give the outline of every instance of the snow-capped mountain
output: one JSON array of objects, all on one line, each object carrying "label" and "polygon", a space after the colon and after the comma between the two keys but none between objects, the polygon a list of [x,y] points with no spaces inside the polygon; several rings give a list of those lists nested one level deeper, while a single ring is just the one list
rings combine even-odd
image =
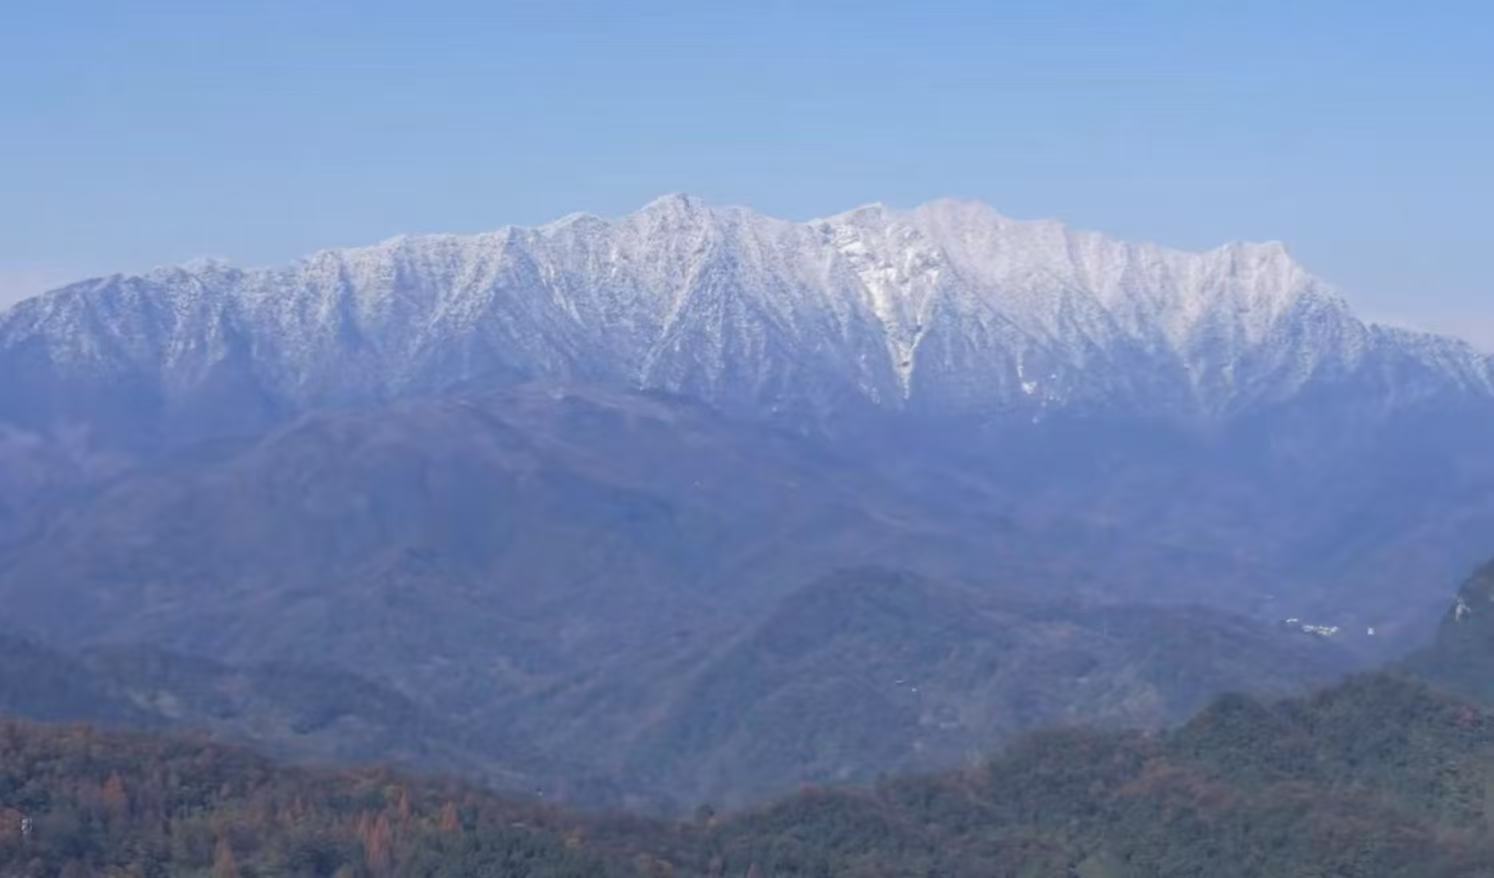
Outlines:
[{"label": "snow-capped mountain", "polygon": [[[906,212],[875,206],[800,224],[672,195],[616,221],[579,214],[536,229],[394,239],[371,247],[320,252],[285,267],[245,270],[210,262],[77,283],[0,313],[0,625],[64,646],[144,643],[248,666],[312,665],[365,674],[504,758],[537,749],[523,771],[591,772],[715,796],[717,780],[899,765],[910,754],[958,756],[1019,717],[1092,719],[1115,707],[1156,716],[1216,687],[1297,677],[1320,647],[1378,655],[1420,640],[1444,608],[1447,583],[1488,552],[1494,520],[1494,379],[1489,359],[1456,340],[1369,325],[1276,244],[1237,244],[1193,254],[1002,216],[982,205],[943,200]],[[888,733],[828,761],[785,742],[828,739],[812,723],[845,715]],[[914,572],[913,578],[833,574],[869,565]],[[1116,602],[1190,607],[1115,613]]]},{"label": "snow-capped mountain", "polygon": [[398,237],[370,247],[322,251],[285,267],[243,270],[212,262],[84,281],[18,305],[0,317],[0,420],[36,427],[126,408],[233,422],[329,403],[375,399],[461,385],[548,379],[674,391],[732,410],[825,413],[855,406],[948,413],[1103,409],[1211,420],[1297,397],[1315,387],[1348,385],[1394,405],[1451,394],[1494,399],[1492,361],[1459,341],[1365,324],[1328,285],[1308,274],[1279,244],[1233,244],[1198,254],[1124,242],[1050,221],[1014,221],[981,204],[940,200],[906,212],[872,205],[826,219],[796,224],[675,194],[616,221],[578,214],[535,229],[507,228],[487,234]]}]

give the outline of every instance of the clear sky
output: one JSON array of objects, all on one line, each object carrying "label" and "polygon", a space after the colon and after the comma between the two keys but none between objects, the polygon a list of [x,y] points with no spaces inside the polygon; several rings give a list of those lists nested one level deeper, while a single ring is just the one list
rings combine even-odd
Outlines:
[{"label": "clear sky", "polygon": [[821,216],[874,200],[905,207],[942,194],[978,198],[1015,217],[1054,217],[1114,234],[1197,249],[1233,239],[1283,239],[1309,268],[1338,284],[1366,315],[1460,331],[1494,347],[1494,167],[1494,12],[1484,3],[1272,2],[647,2],[138,2],[8,1],[0,28],[0,301],[85,275],[220,255],[240,264],[278,263],[319,247],[366,243],[403,231],[472,231],[545,221],[576,210],[620,215],[667,191],[684,191],[790,218]]}]

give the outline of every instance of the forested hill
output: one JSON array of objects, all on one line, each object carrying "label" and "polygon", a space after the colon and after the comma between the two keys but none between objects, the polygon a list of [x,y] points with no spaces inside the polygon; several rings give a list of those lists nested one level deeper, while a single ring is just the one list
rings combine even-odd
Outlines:
[{"label": "forested hill", "polygon": [[1494,560],[1478,570],[1465,582],[1444,615],[1433,642],[1426,648],[1409,657],[1404,664],[1408,671],[1461,696],[1478,700],[1485,704],[1494,704]]},{"label": "forested hill", "polygon": [[683,823],[566,814],[537,804],[511,802],[453,782],[409,779],[381,771],[333,772],[280,767],[241,750],[188,740],[12,723],[0,726],[0,876],[468,876],[665,875],[692,876],[1085,876],[1473,876],[1494,874],[1494,718],[1487,711],[1401,678],[1379,675],[1355,679],[1313,697],[1268,704],[1242,697],[1223,698],[1184,727],[1165,735],[1057,731],[1039,734],[979,768],[843,791],[806,791],[766,808],[726,817],[704,812]]},{"label": "forested hill", "polygon": [[408,781],[385,771],[325,772],[278,766],[246,750],[187,739],[98,732],[82,726],[55,727],[10,723],[0,725],[0,876],[210,876],[555,875],[632,874],[566,837],[582,824],[535,806],[506,802],[447,781]]}]

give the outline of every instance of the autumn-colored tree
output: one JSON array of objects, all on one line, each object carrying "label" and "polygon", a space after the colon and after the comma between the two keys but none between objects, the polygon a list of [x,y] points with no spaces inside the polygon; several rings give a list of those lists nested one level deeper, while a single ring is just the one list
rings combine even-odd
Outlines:
[{"label": "autumn-colored tree", "polygon": [[671,865],[655,856],[648,854],[638,854],[635,859],[635,867],[638,872],[647,878],[674,878],[675,872]]},{"label": "autumn-colored tree", "polygon": [[364,848],[365,861],[370,871],[375,875],[383,875],[388,874],[392,866],[393,831],[387,814],[381,813],[375,818],[370,818],[366,815],[360,822],[359,835]]},{"label": "autumn-colored tree", "polygon": [[112,816],[119,817],[127,815],[129,811],[129,800],[122,777],[116,772],[111,774],[103,785],[100,795],[100,799],[105,808]]},{"label": "autumn-colored tree", "polygon": [[442,832],[452,834],[460,832],[462,828],[459,812],[454,802],[448,800],[442,807],[439,817],[438,827]]},{"label": "autumn-colored tree", "polygon": [[412,809],[408,791],[405,787],[400,787],[397,794],[396,801],[396,811],[400,827],[407,827],[412,817]]},{"label": "autumn-colored tree", "polygon": [[21,829],[24,816],[19,810],[8,809],[0,809],[0,842],[9,841],[20,838],[22,833]]},{"label": "autumn-colored tree", "polygon": [[234,854],[226,837],[220,837],[215,848],[212,874],[213,878],[239,878],[240,874]]}]

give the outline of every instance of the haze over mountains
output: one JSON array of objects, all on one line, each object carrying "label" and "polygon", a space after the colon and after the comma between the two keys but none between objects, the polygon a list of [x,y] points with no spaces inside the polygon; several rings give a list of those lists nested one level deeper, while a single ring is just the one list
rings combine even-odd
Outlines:
[{"label": "haze over mountains", "polygon": [[[1494,361],[1458,340],[1369,325],[1275,243],[1184,253],[1001,216],[983,205],[946,201],[903,212],[875,206],[799,224],[672,195],[614,222],[580,214],[537,229],[395,239],[372,247],[319,253],[284,268],[245,270],[212,263],[83,281],[0,313],[0,591],[10,627],[67,654],[154,644],[174,655],[212,656],[229,676],[300,667],[309,679],[366,678],[384,728],[423,727],[433,762],[515,780],[517,751],[536,787],[615,783],[597,796],[723,800],[898,768],[948,765],[1024,729],[1063,720],[1151,726],[1180,719],[1221,688],[1296,689],[1344,669],[1349,653],[1392,653],[1419,641],[1442,611],[1447,586],[1488,552],[1494,500]],[[173,691],[155,671],[150,685],[113,679],[107,689],[139,707]],[[286,742],[285,724],[219,721],[230,735]],[[866,735],[849,740],[835,716],[862,716]],[[248,714],[286,716],[253,694]]]}]

